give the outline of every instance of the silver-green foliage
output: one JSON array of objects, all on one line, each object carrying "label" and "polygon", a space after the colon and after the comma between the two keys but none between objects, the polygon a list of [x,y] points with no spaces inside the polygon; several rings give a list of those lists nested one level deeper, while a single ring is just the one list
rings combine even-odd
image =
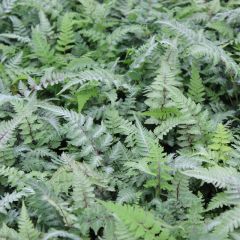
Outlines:
[{"label": "silver-green foliage", "polygon": [[189,240],[207,240],[240,239],[240,193],[240,168],[239,159],[240,147],[239,124],[239,66],[240,62],[239,1],[186,1],[168,0],[163,1],[121,0],[78,0],[74,1],[58,0],[2,0],[0,6],[0,239],[23,240],[53,239],[146,240]]}]

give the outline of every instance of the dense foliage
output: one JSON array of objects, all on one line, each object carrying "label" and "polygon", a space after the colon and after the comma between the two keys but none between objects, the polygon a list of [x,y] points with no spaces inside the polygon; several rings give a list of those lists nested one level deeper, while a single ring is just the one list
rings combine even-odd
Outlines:
[{"label": "dense foliage", "polygon": [[239,112],[240,84],[240,4],[239,0],[222,1],[218,0],[104,0],[1,0],[0,5],[0,208],[0,239],[11,240],[65,239],[134,240],[213,240],[240,239],[240,116]]}]

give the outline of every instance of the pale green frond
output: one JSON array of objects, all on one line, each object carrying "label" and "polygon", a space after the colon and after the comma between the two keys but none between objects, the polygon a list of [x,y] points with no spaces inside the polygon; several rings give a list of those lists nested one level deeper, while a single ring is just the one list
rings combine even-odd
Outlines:
[{"label": "pale green frond", "polygon": [[38,240],[39,238],[40,233],[35,229],[31,220],[30,219],[26,208],[24,202],[23,202],[20,216],[18,220],[19,235],[22,239],[31,240]]}]

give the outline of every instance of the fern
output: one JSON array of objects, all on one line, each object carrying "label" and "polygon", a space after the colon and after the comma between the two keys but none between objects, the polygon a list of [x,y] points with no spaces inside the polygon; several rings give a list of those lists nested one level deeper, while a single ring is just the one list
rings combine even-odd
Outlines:
[{"label": "fern", "polygon": [[235,169],[231,168],[216,167],[218,166],[207,169],[203,168],[199,168],[197,169],[184,171],[183,173],[188,176],[194,177],[198,179],[204,180],[205,182],[214,184],[215,186],[220,188],[224,188],[232,186],[234,187],[238,186],[239,177],[240,175]]},{"label": "fern", "polygon": [[8,227],[7,225],[3,224],[3,225],[0,230],[0,235],[3,240],[13,239],[15,240],[20,239],[18,234],[15,230]]},{"label": "fern", "polygon": [[0,138],[0,148],[3,148],[9,139],[10,139],[11,135],[16,127],[18,126],[21,121],[21,118],[17,117],[16,119],[13,119],[6,122],[2,122],[0,126],[0,133],[1,131]]},{"label": "fern", "polygon": [[167,120],[166,119],[171,117],[178,116],[179,114],[179,113],[178,109],[173,107],[170,107],[168,108],[155,109],[148,111],[144,111],[146,112],[141,113],[141,115],[152,117],[163,120]]},{"label": "fern", "polygon": [[239,1],[171,0],[158,1],[118,0],[80,0],[76,1],[56,0],[1,0],[0,5],[0,193],[0,239],[14,239],[18,240],[33,239],[97,239],[102,240],[185,239],[198,240],[207,239],[216,240],[239,239],[240,234],[239,215],[240,195],[239,191],[240,175],[239,98],[239,68],[240,58]]},{"label": "fern", "polygon": [[[79,112],[81,112],[82,109],[88,100],[93,97],[97,96],[97,88],[93,85],[95,84],[89,84],[89,87],[88,85],[86,86],[81,87],[81,88],[77,94],[75,95],[77,95],[78,111]],[[94,86],[91,86],[92,85]]]},{"label": "fern", "polygon": [[239,8],[233,9],[218,13],[214,18],[214,19],[221,20],[226,20],[228,24],[229,23],[233,24],[237,22],[239,18],[239,13],[240,9]]},{"label": "fern", "polygon": [[231,132],[225,127],[221,124],[219,124],[217,128],[216,133],[213,135],[212,142],[209,146],[210,149],[216,152],[218,160],[226,161],[228,158],[228,156],[232,149],[231,148],[229,145],[229,144],[231,141],[232,135],[231,137]]},{"label": "fern", "polygon": [[33,224],[29,218],[26,207],[25,206],[24,202],[23,202],[20,216],[18,222],[19,234],[22,239],[37,240],[39,237],[39,232],[35,229],[34,228]]},{"label": "fern", "polygon": [[18,233],[12,229],[7,227],[5,224],[2,228],[1,227],[0,234],[1,238],[6,239],[8,239],[10,236],[10,239],[22,239],[35,240],[39,239],[40,235],[40,232],[39,232],[35,229],[33,224],[28,215],[27,209],[26,208],[24,203],[23,201],[20,215],[18,219]]},{"label": "fern", "polygon": [[233,33],[234,35],[233,31],[229,25],[223,22],[217,21],[218,22],[213,22],[208,25],[208,27],[209,27],[215,30],[225,37],[230,38],[230,39],[233,38]]},{"label": "fern", "polygon": [[22,62],[22,57],[23,53],[21,52],[20,51],[17,55],[10,59],[9,59],[7,64],[6,65],[7,68],[18,68],[19,66]]},{"label": "fern", "polygon": [[1,9],[6,15],[6,13],[10,13],[13,9],[14,8],[17,1],[18,0],[3,0],[1,4]]},{"label": "fern", "polygon": [[156,37],[152,37],[139,49],[137,49],[134,55],[134,60],[131,65],[130,67],[133,69],[135,69],[140,68],[143,63],[152,55],[154,50],[156,49],[157,45],[155,38]]},{"label": "fern", "polygon": [[86,208],[92,204],[93,202],[94,197],[95,197],[93,192],[94,190],[87,178],[85,175],[80,172],[75,170],[74,172],[73,185],[73,196],[74,206],[76,209],[81,208]]},{"label": "fern", "polygon": [[51,64],[55,61],[54,54],[54,50],[52,49],[51,48],[46,39],[45,36],[42,35],[42,33],[36,30],[33,30],[32,35],[32,46],[33,52],[36,58],[37,58],[44,64],[50,65]]},{"label": "fern", "polygon": [[[71,132],[68,132],[68,136],[70,140],[70,144],[74,146],[82,146],[81,157],[88,157],[92,163],[92,164],[96,166],[100,165],[103,158],[102,154],[100,153],[100,149],[107,149],[111,145],[112,139],[111,135],[107,133],[105,135],[105,129],[104,125],[96,125],[93,129],[93,122],[92,118],[86,118],[82,115],[78,114],[73,111],[66,110],[62,108],[54,106],[43,107],[51,111],[57,115],[61,116],[68,120],[70,125],[75,125]],[[101,137],[101,143],[99,140]]]},{"label": "fern", "polygon": [[135,126],[129,121],[120,116],[118,111],[111,109],[105,112],[105,122],[106,126],[112,133],[119,134],[127,136],[127,139],[131,139],[131,138],[135,131]]},{"label": "fern", "polygon": [[11,209],[10,203],[11,204],[14,202],[18,201],[23,197],[28,194],[26,193],[28,192],[21,191],[23,192],[13,192],[10,194],[8,194],[8,193],[3,196],[0,200],[0,209],[1,213],[7,214],[5,213],[7,213],[6,209],[7,210]]},{"label": "fern", "polygon": [[25,38],[28,34],[27,30],[21,20],[15,16],[11,16],[9,17],[11,21],[12,21],[14,34],[21,36],[25,36]]},{"label": "fern", "polygon": [[120,76],[116,76],[110,72],[102,69],[98,69],[94,70],[88,70],[84,71],[77,75],[76,76],[76,77],[67,84],[65,86],[59,93],[60,94],[70,88],[71,86],[79,84],[83,84],[83,83],[91,81],[104,82],[106,85],[111,86],[112,84],[115,85],[117,79],[118,81],[119,77]]},{"label": "fern", "polygon": [[131,33],[135,33],[142,32],[142,30],[141,26],[135,25],[129,25],[131,26],[126,26],[117,28],[109,35],[107,40],[110,44],[115,45],[123,40],[124,40],[126,34]]},{"label": "fern", "polygon": [[128,189],[123,189],[118,193],[117,202],[121,204],[126,203],[137,203],[139,200],[140,194],[139,192],[135,192],[134,188],[126,188]]},{"label": "fern", "polygon": [[158,137],[160,139],[164,139],[162,138],[166,135],[173,129],[177,126],[186,121],[185,119],[183,122],[183,119],[176,117],[177,118],[172,117],[170,118],[169,118],[161,123],[160,126],[157,126],[154,131],[154,132]]},{"label": "fern", "polygon": [[9,39],[16,40],[23,44],[28,43],[31,41],[29,37],[26,37],[22,36],[12,33],[3,33],[1,34],[0,35],[0,41],[7,41]]},{"label": "fern", "polygon": [[205,37],[198,34],[193,31],[182,24],[175,21],[160,21],[160,23],[165,25],[172,29],[172,30],[177,32],[177,33],[188,41],[190,45],[190,50],[192,51],[193,55],[201,57],[204,56],[208,56],[212,59],[215,64],[221,62],[225,64],[227,72],[228,71],[232,71],[235,76],[238,75],[239,70],[237,65],[235,61],[228,55],[226,53],[222,48],[217,46],[205,38]]},{"label": "fern", "polygon": [[216,225],[214,231],[215,235],[221,237],[227,237],[229,233],[234,231],[234,229],[238,228],[240,223],[239,222],[238,216],[239,210],[239,206],[238,206],[234,208],[233,209],[221,214],[221,215],[213,220],[216,222],[221,222],[217,224]]},{"label": "fern", "polygon": [[171,86],[177,86],[180,84],[175,80],[174,76],[174,72],[171,69],[171,67],[167,62],[163,61],[160,68],[159,73],[154,81],[151,86],[147,89],[147,93],[146,95],[148,99],[147,98],[146,104],[153,109],[164,107],[165,107],[169,100],[169,97],[167,93],[168,91],[168,87]]},{"label": "fern", "polygon": [[[110,202],[106,202],[102,204],[110,211],[113,212],[120,221],[125,224],[128,229],[128,231],[132,232],[136,238],[155,239],[175,239],[169,235],[171,234],[165,224],[160,221],[156,221],[153,215],[149,212],[145,211],[139,207],[135,206],[136,207],[131,207],[127,205],[123,206],[118,204],[114,204]],[[125,231],[125,228],[121,230]],[[146,229],[148,229],[147,233]]]},{"label": "fern", "polygon": [[18,187],[20,189],[27,185],[28,185],[28,181],[35,178],[38,179],[43,179],[47,176],[45,175],[47,174],[38,172],[33,172],[26,174],[24,172],[13,167],[8,167],[2,166],[0,170],[0,175],[6,177],[9,184],[14,187]]},{"label": "fern", "polygon": [[236,190],[231,190],[227,191],[224,192],[220,193],[219,193],[214,197],[212,198],[210,203],[209,204],[207,210],[210,211],[216,209],[221,208],[225,206],[229,206],[233,204],[234,205],[238,204],[239,201],[238,196],[238,192],[237,194]]},{"label": "fern", "polygon": [[121,221],[117,221],[116,224],[115,228],[115,232],[116,238],[120,240],[122,239],[126,239],[126,238],[130,240],[135,240],[138,238],[130,231],[129,230],[126,225],[122,222]]},{"label": "fern", "polygon": [[136,169],[150,176],[147,180],[144,186],[146,188],[154,188],[155,190],[155,196],[159,196],[161,191],[167,189],[167,190],[171,189],[171,186],[167,182],[171,180],[170,169],[167,165],[165,161],[165,155],[163,151],[162,147],[157,145],[152,138],[148,137],[147,141],[148,143],[148,148],[149,146],[148,152],[144,152],[144,158],[137,162],[127,162],[126,165],[132,169]]},{"label": "fern", "polygon": [[204,97],[205,93],[204,90],[204,86],[201,79],[199,75],[198,69],[193,65],[192,69],[192,73],[190,81],[188,93],[189,97],[191,97],[196,103],[200,103],[204,101]]},{"label": "fern", "polygon": [[52,27],[46,15],[43,11],[39,11],[39,18],[40,22],[39,27],[39,31],[45,35],[46,36],[51,36],[53,34]]},{"label": "fern", "polygon": [[60,29],[60,34],[57,43],[56,49],[60,52],[65,53],[65,52],[70,50],[73,46],[74,41],[73,22],[73,16],[71,13],[67,13],[63,16]]}]

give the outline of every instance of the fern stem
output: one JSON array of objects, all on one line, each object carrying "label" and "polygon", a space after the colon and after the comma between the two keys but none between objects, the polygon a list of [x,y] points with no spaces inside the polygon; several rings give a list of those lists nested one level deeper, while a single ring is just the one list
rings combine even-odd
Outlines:
[{"label": "fern stem", "polygon": [[29,129],[29,133],[32,140],[32,142],[35,146],[37,144],[33,136],[33,134],[31,126],[27,118],[26,119]]}]

